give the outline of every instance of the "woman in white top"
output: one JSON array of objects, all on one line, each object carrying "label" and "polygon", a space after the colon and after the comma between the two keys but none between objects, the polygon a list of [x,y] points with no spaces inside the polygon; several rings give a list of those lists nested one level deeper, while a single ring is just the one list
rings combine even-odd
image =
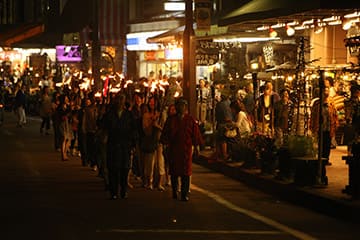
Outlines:
[{"label": "woman in white top", "polygon": [[234,122],[235,124],[238,128],[240,135],[240,137],[244,137],[248,135],[251,131],[252,125],[246,113],[244,104],[238,101],[233,101],[230,105],[234,118]]}]

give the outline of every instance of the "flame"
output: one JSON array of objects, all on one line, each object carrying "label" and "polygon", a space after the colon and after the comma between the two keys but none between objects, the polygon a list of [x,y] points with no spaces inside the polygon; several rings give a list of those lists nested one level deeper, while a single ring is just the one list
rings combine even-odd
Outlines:
[{"label": "flame", "polygon": [[118,88],[111,88],[110,91],[112,93],[117,93],[122,89]]},{"label": "flame", "polygon": [[102,93],[98,91],[99,92],[97,92],[93,95],[96,97],[101,97],[102,95]]},{"label": "flame", "polygon": [[154,92],[157,88],[157,84],[155,81],[151,83],[151,88],[150,92]]},{"label": "flame", "polygon": [[169,85],[168,81],[165,81],[161,79],[159,82],[160,85],[164,86],[168,86]]},{"label": "flame", "polygon": [[124,88],[127,88],[128,85],[133,83],[133,81],[131,80],[127,80],[124,86]]}]

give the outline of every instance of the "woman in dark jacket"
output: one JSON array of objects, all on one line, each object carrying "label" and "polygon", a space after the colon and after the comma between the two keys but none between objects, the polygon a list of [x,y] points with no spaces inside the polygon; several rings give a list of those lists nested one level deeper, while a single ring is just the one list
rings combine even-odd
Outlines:
[{"label": "woman in dark jacket", "polygon": [[135,147],[137,135],[136,126],[133,115],[126,107],[125,103],[126,99],[125,95],[119,95],[114,100],[113,105],[106,115],[106,126],[108,133],[107,160],[107,166],[109,173],[109,188],[111,196],[111,199],[117,199],[119,186],[120,184],[120,198],[127,198],[128,174],[131,163],[131,152]]}]

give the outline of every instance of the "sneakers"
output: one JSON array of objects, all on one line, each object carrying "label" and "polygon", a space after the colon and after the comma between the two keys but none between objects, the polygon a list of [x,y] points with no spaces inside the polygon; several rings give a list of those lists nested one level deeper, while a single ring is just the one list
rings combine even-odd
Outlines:
[{"label": "sneakers", "polygon": [[158,188],[159,191],[165,191],[165,188],[163,186],[159,185]]},{"label": "sneakers", "polygon": [[181,201],[185,201],[185,202],[189,201],[189,197],[187,196],[182,196],[181,199]]}]

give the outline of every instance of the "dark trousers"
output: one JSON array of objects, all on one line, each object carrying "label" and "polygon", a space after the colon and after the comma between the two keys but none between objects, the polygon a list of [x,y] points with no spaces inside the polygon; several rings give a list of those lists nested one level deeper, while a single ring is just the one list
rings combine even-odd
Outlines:
[{"label": "dark trousers", "polygon": [[[190,185],[190,176],[182,175],[181,177],[180,175],[181,181],[181,198],[183,198],[187,197],[189,191]],[[171,174],[171,183],[174,197],[177,192],[178,186],[178,177],[180,176],[172,176]]]},{"label": "dark trousers", "polygon": [[42,117],[42,119],[41,128],[40,126],[41,130],[44,129],[44,126],[46,130],[49,130],[50,128],[50,117]]},{"label": "dark trousers", "polygon": [[86,157],[85,155],[86,162],[88,165],[89,163],[91,167],[95,167],[93,166],[97,165],[96,158],[96,148],[95,133],[89,132],[91,133],[86,133]]},{"label": "dark trousers", "polygon": [[54,144],[55,150],[62,148],[61,147],[61,136],[60,132],[59,123],[57,123],[53,121],[53,125],[54,137]]},{"label": "dark trousers", "polygon": [[120,195],[123,199],[126,196],[128,183],[128,176],[129,168],[119,168],[121,169],[115,168],[109,168],[109,188],[111,196],[117,196],[119,191],[119,184],[120,186]]},{"label": "dark trousers", "polygon": [[322,133],[323,138],[322,151],[322,157],[326,159],[326,160],[323,161],[321,165],[322,169],[321,180],[323,183],[327,184],[326,167],[326,166],[329,162],[329,158],[331,149],[331,140],[330,133],[329,131],[325,131],[323,132]]},{"label": "dark trousers", "polygon": [[75,145],[77,142],[78,146],[77,144],[77,149],[79,149],[78,136],[78,132],[77,130],[73,130],[73,140],[72,138],[70,148],[71,150],[75,148]]}]

